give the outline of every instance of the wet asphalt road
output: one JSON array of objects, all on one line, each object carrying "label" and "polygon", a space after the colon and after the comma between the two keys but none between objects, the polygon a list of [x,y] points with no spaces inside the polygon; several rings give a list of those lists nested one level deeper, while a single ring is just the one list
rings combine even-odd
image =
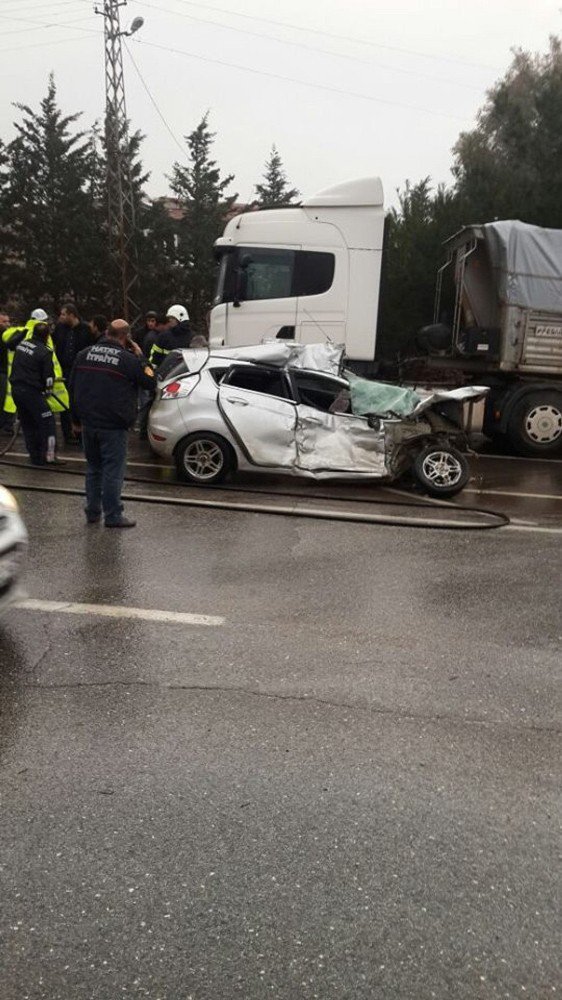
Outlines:
[{"label": "wet asphalt road", "polygon": [[[274,997],[280,1000],[411,1000],[555,996],[560,994],[560,577],[562,534],[534,531],[443,532],[324,522],[238,512],[129,504],[140,526],[124,534],[82,525],[79,498],[18,491],[31,539],[26,591],[37,600],[121,606],[123,618],[13,608],[0,627],[0,783],[3,795],[0,840],[1,1000],[113,1000],[121,996],[185,1000]],[[482,460],[486,474],[470,488],[542,495],[538,499],[475,493],[469,501],[506,510],[528,526],[562,527],[558,466]],[[217,616],[208,626],[134,620],[129,607]],[[29,483],[29,472],[3,472]]]}]

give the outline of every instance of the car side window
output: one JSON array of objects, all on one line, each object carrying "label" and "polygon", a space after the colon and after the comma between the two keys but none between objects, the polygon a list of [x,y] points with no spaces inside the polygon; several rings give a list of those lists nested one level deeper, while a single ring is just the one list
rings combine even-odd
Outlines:
[{"label": "car side window", "polygon": [[223,384],[281,398],[287,400],[288,392],[284,374],[282,372],[245,366],[238,368],[233,368],[226,376]]},{"label": "car side window", "polygon": [[330,411],[331,406],[340,395],[344,387],[342,383],[328,378],[307,373],[294,372],[293,377],[297,387],[299,401],[304,404],[326,412]]}]

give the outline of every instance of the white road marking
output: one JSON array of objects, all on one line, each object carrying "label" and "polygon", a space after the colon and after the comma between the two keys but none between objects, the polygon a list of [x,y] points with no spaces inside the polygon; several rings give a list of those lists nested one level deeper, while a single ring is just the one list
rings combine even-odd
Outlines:
[{"label": "white road marking", "polygon": [[220,616],[214,616],[130,607],[96,604],[88,604],[68,602],[61,602],[33,599],[26,599],[15,603],[13,607],[25,610],[52,613],[59,613],[81,615],[88,615],[119,619],[132,619],[199,626],[220,626],[225,624],[225,618]]},{"label": "white road marking", "polygon": [[535,533],[551,534],[562,535],[562,528],[555,528],[543,526],[529,526],[521,524],[516,524],[512,523],[506,526],[496,529],[501,532],[508,531],[528,532]]},{"label": "white road marking", "polygon": [[521,492],[488,489],[465,488],[463,491],[465,493],[501,496],[521,498],[544,499],[562,501],[562,494],[548,494]]},{"label": "white road marking", "polygon": [[547,458],[527,456],[501,455],[475,452],[470,456],[477,461],[481,459],[484,460],[495,460],[537,462],[551,464],[562,464],[562,459]]}]

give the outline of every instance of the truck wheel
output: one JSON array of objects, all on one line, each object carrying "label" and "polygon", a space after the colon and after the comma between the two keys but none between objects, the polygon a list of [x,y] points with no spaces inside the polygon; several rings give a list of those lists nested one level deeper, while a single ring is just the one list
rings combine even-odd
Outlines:
[{"label": "truck wheel", "polygon": [[508,420],[507,431],[510,442],[518,453],[531,456],[535,455],[552,454],[562,451],[562,394],[555,391],[543,390],[527,394],[516,404]]},{"label": "truck wheel", "polygon": [[454,496],[464,488],[469,480],[470,472],[468,461],[462,453],[452,446],[439,446],[435,444],[427,447],[416,456],[413,468],[414,475],[426,493],[433,497],[439,497],[444,498]]},{"label": "truck wheel", "polygon": [[193,484],[206,486],[213,485],[223,482],[235,465],[235,460],[229,444],[218,435],[212,433],[198,432],[190,435],[181,442],[176,449],[175,456],[178,477]]}]

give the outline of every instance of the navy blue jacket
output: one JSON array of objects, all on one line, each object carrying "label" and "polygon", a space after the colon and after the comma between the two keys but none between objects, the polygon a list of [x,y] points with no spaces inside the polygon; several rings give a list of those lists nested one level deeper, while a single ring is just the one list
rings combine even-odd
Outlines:
[{"label": "navy blue jacket", "polygon": [[69,385],[73,415],[85,426],[100,429],[126,429],[132,425],[136,417],[139,388],[154,389],[155,377],[144,358],[139,358],[124,348],[116,340],[103,336],[98,342],[79,353],[72,371]]},{"label": "navy blue jacket", "polygon": [[47,380],[54,380],[53,353],[40,338],[32,337],[28,340],[21,340],[14,353],[10,380],[13,387],[21,385],[39,390],[41,392],[45,392],[47,387]]}]

